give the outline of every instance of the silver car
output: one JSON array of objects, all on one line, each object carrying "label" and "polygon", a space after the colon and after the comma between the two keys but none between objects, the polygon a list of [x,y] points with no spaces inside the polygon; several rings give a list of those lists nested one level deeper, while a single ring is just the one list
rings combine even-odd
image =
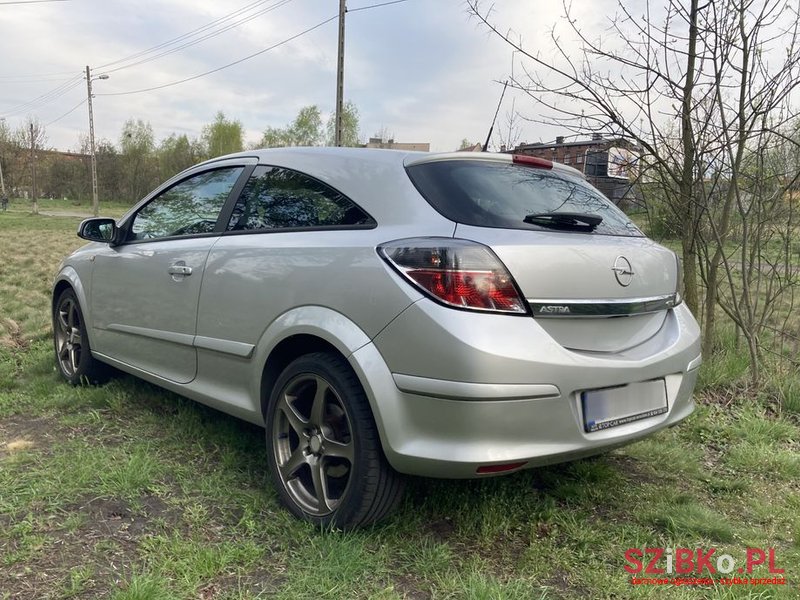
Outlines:
[{"label": "silver car", "polygon": [[211,160],[182,172],[149,195],[118,221],[96,217],[80,224],[79,235],[91,242],[62,261],[53,288],[53,325],[58,368],[70,383],[100,380],[106,364],[266,428],[268,467],[282,501],[296,515],[319,524],[352,527],[372,523],[387,514],[401,498],[404,474],[451,478],[484,477],[599,454],[678,423],[693,411],[692,393],[701,359],[698,326],[679,294],[680,264],[673,252],[653,242],[574,169],[534,157],[484,153],[433,154],[361,149],[296,148],[247,152]]}]

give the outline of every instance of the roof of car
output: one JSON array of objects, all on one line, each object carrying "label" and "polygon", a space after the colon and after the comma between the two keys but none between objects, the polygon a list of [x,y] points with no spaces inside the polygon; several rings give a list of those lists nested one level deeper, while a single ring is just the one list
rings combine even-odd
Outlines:
[{"label": "roof of car", "polygon": [[[329,158],[358,159],[363,161],[391,165],[411,165],[451,160],[473,160],[497,162],[511,162],[513,155],[506,153],[482,152],[467,153],[463,152],[448,152],[444,153],[396,150],[373,148],[317,147],[285,147],[277,148],[251,150],[219,157],[201,164],[209,164],[222,160],[243,157],[255,157],[260,161],[268,162],[286,156],[306,156],[310,158]],[[583,177],[583,173],[571,167],[558,163],[552,163],[555,170]]]},{"label": "roof of car", "polygon": [[366,148],[322,147],[283,147],[281,148],[258,149],[227,155],[212,159],[203,164],[213,163],[217,161],[243,157],[255,157],[262,161],[268,161],[272,158],[291,155],[293,156],[324,157],[356,158],[362,160],[387,164],[402,164],[407,156],[425,155],[430,153],[423,152]]}]

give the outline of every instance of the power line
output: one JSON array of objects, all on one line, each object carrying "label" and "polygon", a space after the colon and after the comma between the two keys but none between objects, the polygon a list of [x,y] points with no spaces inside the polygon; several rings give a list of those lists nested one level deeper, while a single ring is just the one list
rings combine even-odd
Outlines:
[{"label": "power line", "polygon": [[222,66],[216,68],[203,73],[165,84],[136,90],[98,94],[98,96],[115,96],[135,94],[162,89],[204,77],[244,62],[288,43],[321,27],[338,18],[337,14],[301,32],[259,51]]},{"label": "power line", "polygon": [[267,7],[253,14],[227,25],[220,29],[216,30],[196,39],[188,41],[176,47],[170,48],[152,56],[144,58],[135,62],[110,69],[103,69],[106,73],[110,73],[149,62],[170,54],[177,52],[183,49],[197,44],[240,26],[262,15],[277,9],[294,0],[281,0],[275,4]]},{"label": "power line", "polygon": [[11,116],[25,112],[31,111],[46,105],[67,93],[81,84],[80,79],[75,80],[73,79],[32,100],[13,107],[3,112],[3,116]]},{"label": "power line", "polygon": [[76,110],[87,102],[87,99],[83,99],[71,109],[63,114],[57,118],[45,124],[44,127],[47,127],[59,121],[67,116]]},{"label": "power line", "polygon": [[[158,90],[177,85],[203,77],[212,74],[241,63],[281,46],[317,29],[338,18],[337,14],[293,36],[264,49],[227,64],[205,72],[200,74],[162,85],[123,92],[117,92],[98,94],[100,96],[114,96],[134,94]],[[391,0],[386,2],[371,5],[348,10],[348,12],[355,12],[402,3],[409,0]]]},{"label": "power line", "polygon": [[[269,1],[270,0],[257,0],[232,12],[211,21],[195,29],[176,37],[126,57],[95,67],[97,69],[105,69],[111,66],[131,61],[151,53],[181,42],[198,34],[213,28],[225,22],[235,18]],[[274,5],[270,6],[263,10],[245,19],[243,22],[280,7],[293,0],[280,0]],[[228,29],[237,26],[242,23],[230,25],[217,33],[208,34],[209,38]],[[205,38],[186,44],[191,45],[200,41]],[[118,70],[131,65],[120,67],[113,69]]]},{"label": "power line", "polygon": [[0,75],[0,82],[11,84],[19,84],[34,83],[58,81],[63,82],[68,81],[63,77],[66,75],[74,75],[75,71],[73,70],[59,73],[32,75]]},{"label": "power line", "polygon": [[40,3],[63,2],[72,1],[70,0],[4,0],[0,1],[0,5],[12,5],[35,4]]},{"label": "power line", "polygon": [[82,75],[77,76],[67,80],[64,83],[32,100],[12,107],[2,112],[2,116],[11,116],[35,109],[50,103],[57,98],[65,94],[81,84]]},{"label": "power line", "polygon": [[[200,32],[213,28],[218,25],[246,13],[254,8],[264,4],[271,0],[257,0],[245,6],[187,33],[127,57],[102,65],[96,69],[130,61],[162,48],[187,39]],[[281,7],[294,0],[279,0],[273,4],[255,13],[195,40],[190,41],[177,48],[172,48],[155,56],[148,57],[129,65],[123,65],[108,72],[112,72],[154,60],[161,57],[208,39],[247,22],[261,15]],[[0,114],[8,116],[43,106],[77,86],[79,82],[72,78],[63,81],[61,85],[45,94],[27,102],[13,107]],[[6,83],[28,83],[51,80],[44,76],[29,76],[33,79],[26,79],[28,75],[0,77]]]},{"label": "power line", "polygon": [[147,49],[117,60],[101,65],[95,68],[101,69],[123,62],[129,61],[187,38],[194,34],[205,30],[219,22],[221,22],[231,16],[263,3],[268,0],[257,0],[233,12],[212,21],[196,29],[190,31],[177,37],[158,44]]},{"label": "power line", "polygon": [[[136,90],[98,94],[100,96],[115,96],[135,94],[159,90],[204,77],[239,64],[286,44],[317,29],[338,18],[337,14],[303,31],[261,50],[221,66],[199,74],[169,83]],[[257,0],[236,10],[182,35],[142,51],[97,67],[99,69],[133,60],[188,39],[197,34],[242,15],[269,0]],[[261,15],[281,7],[294,0],[278,0],[276,3],[192,41],[153,56],[108,70],[112,72],[154,60],[210,38],[243,24]],[[0,114],[9,116],[44,106],[67,93],[81,84],[82,74],[62,82],[59,86],[34,99],[11,108]],[[60,75],[61,73],[46,74],[29,76],[37,79],[23,80],[24,76],[0,76],[0,80],[6,81],[18,77],[21,83],[51,80],[46,77]],[[409,0],[391,0],[384,2],[350,9],[346,12],[357,12],[406,2]],[[0,0],[0,4],[20,4],[50,2],[63,2],[71,0]],[[87,101],[83,100],[47,125],[57,122],[70,114]]]},{"label": "power line", "polygon": [[380,3],[356,8],[352,9],[347,9],[348,13],[361,11],[391,5],[402,3],[409,0],[391,0],[389,1]]}]

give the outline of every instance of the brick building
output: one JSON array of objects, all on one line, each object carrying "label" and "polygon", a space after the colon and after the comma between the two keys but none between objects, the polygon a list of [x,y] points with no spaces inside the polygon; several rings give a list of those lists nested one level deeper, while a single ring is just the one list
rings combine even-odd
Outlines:
[{"label": "brick building", "polygon": [[363,146],[367,148],[375,148],[390,149],[410,151],[417,151],[430,152],[430,143],[409,143],[397,142],[392,138],[385,140],[377,137],[369,138],[369,142]]},{"label": "brick building", "polygon": [[636,203],[640,196],[635,184],[637,176],[637,159],[641,149],[624,138],[614,137],[605,138],[600,134],[594,134],[591,139],[567,142],[560,135],[554,142],[544,143],[522,144],[513,149],[512,153],[530,155],[566,164],[582,172],[590,182],[616,204],[626,207]]}]

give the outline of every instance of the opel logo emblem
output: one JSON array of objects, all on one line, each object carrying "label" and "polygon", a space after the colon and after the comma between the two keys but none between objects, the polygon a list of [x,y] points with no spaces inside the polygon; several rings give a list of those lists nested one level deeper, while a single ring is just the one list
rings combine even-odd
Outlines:
[{"label": "opel logo emblem", "polygon": [[628,259],[623,256],[618,256],[615,261],[611,271],[614,271],[616,280],[621,286],[626,287],[631,284],[634,274],[632,267]]}]

